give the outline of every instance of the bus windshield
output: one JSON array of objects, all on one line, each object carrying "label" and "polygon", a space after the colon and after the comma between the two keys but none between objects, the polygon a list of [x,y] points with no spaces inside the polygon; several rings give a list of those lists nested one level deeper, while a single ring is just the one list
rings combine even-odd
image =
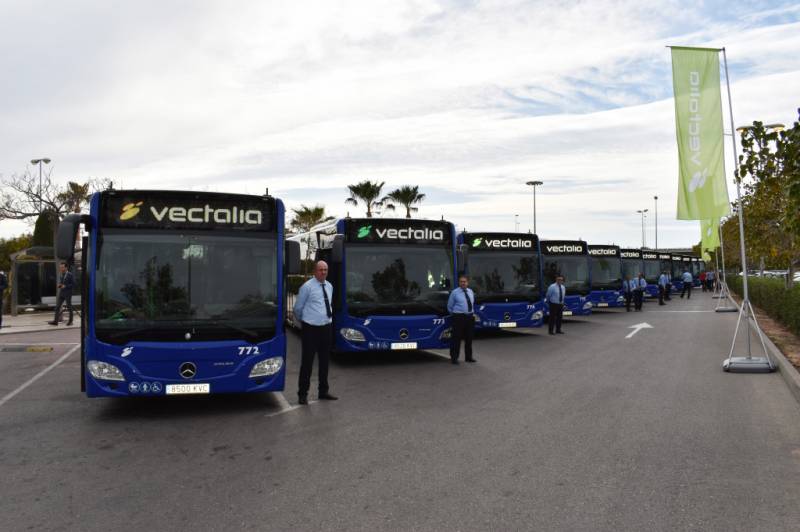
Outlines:
[{"label": "bus windshield", "polygon": [[122,230],[104,233],[100,237],[95,285],[96,295],[96,330],[98,339],[112,343],[125,343],[132,340],[173,341],[198,341],[232,339],[262,341],[275,335],[277,319],[277,293],[276,242],[274,238],[229,236],[210,234],[183,234],[164,232],[134,232]]},{"label": "bus windshield", "polygon": [[345,278],[347,311],[354,316],[366,316],[372,314],[392,315],[413,314],[427,314],[446,315],[449,292],[453,286],[453,258],[450,248],[428,245],[354,245],[347,248]]},{"label": "bus windshield", "polygon": [[658,280],[661,274],[661,266],[659,261],[655,259],[650,260],[644,260],[644,272],[646,281],[650,284],[658,284]]},{"label": "bus windshield", "polygon": [[567,295],[586,295],[590,292],[589,279],[589,264],[588,257],[580,256],[549,256],[543,259],[543,269],[545,284],[548,286],[554,282],[557,274],[562,274],[565,278],[564,283]]},{"label": "bus windshield", "polygon": [[622,263],[621,265],[623,278],[630,276],[631,279],[635,279],[642,271],[642,259],[622,259]]},{"label": "bus windshield", "polygon": [[619,290],[622,284],[620,259],[615,257],[591,257],[592,269],[591,274],[592,288],[604,290]]},{"label": "bus windshield", "polygon": [[469,258],[470,287],[474,290],[476,302],[509,301],[535,301],[540,299],[539,274],[539,262],[538,255],[529,253],[472,251]]}]

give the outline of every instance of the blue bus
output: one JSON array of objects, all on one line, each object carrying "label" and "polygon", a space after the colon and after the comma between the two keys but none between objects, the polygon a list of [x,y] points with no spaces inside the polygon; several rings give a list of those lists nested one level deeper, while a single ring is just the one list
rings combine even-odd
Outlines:
[{"label": "blue bus", "polygon": [[545,293],[548,286],[554,282],[557,275],[563,275],[565,279],[566,295],[565,299],[564,316],[579,315],[589,315],[592,311],[592,304],[587,298],[591,289],[591,274],[590,259],[586,242],[582,241],[552,240],[550,241],[541,241],[540,246],[542,257],[543,279],[543,289]]},{"label": "blue bus", "polygon": [[[663,270],[663,263],[660,259],[660,253],[653,251],[643,250],[641,251],[643,267],[643,271],[647,284],[645,291],[645,298],[657,298],[659,291],[658,284],[659,278]],[[669,276],[671,271],[671,266],[668,271]]]},{"label": "blue bus", "polygon": [[620,249],[621,269],[621,275],[624,280],[628,275],[632,279],[638,278],[639,273],[644,273],[644,266],[642,256],[642,250],[638,249]]},{"label": "blue bus", "polygon": [[89,234],[82,239],[80,259],[84,272],[81,283],[84,311],[81,318],[81,388],[89,397],[112,396],[143,396],[278,391],[284,388],[286,346],[283,299],[284,275],[299,268],[299,245],[284,245],[284,208],[281,201],[269,196],[149,190],[107,190],[91,196],[89,214],[70,214],[60,224],[57,237],[57,254],[62,260],[71,261],[75,255],[75,242],[81,224]]},{"label": "blue bus", "polygon": [[671,256],[671,267],[672,293],[679,292],[683,289],[682,275],[684,266],[683,256],[679,254],[673,253]]},{"label": "blue bus", "polygon": [[463,269],[463,259],[456,249],[456,236],[453,224],[448,222],[413,219],[345,218],[313,228],[310,232],[293,236],[290,240],[299,242],[307,250],[303,255],[326,261],[329,266],[328,280],[334,285],[333,302],[334,350],[338,352],[360,352],[382,350],[408,350],[446,348],[450,344],[451,330],[447,307],[449,293],[457,284],[457,269]]},{"label": "blue bus", "polygon": [[514,233],[464,233],[459,234],[459,244],[466,249],[466,270],[470,277],[470,286],[474,291],[476,302],[476,328],[496,328],[539,327],[544,323],[544,305],[541,284],[541,263],[538,237],[534,234]]},{"label": "blue bus", "polygon": [[587,298],[595,308],[612,307],[621,307],[625,305],[625,300],[622,291],[622,281],[623,277],[620,250],[619,246],[609,245],[588,245],[591,268],[591,290]]}]

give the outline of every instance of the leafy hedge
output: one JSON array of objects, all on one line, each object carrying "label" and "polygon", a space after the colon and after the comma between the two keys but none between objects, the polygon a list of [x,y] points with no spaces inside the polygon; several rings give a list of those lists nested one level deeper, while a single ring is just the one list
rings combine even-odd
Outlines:
[{"label": "leafy hedge", "polygon": [[[786,326],[795,334],[800,336],[800,283],[796,284],[790,291],[785,288],[785,281],[781,279],[758,278],[748,277],[749,295],[752,303],[763,310],[769,315]],[[730,289],[738,294],[742,295],[742,277],[730,275],[727,277]]]},{"label": "leafy hedge", "polygon": [[297,275],[291,275],[287,277],[287,293],[298,294],[300,286],[311,276]]}]

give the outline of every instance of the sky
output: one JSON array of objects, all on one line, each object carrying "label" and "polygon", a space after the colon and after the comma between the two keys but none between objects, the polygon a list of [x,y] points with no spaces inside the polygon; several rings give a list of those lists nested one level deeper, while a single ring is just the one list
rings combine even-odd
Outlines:
[{"label": "sky", "polygon": [[[646,245],[654,246],[654,195],[658,196],[658,247],[687,247],[699,241],[699,222],[676,220],[678,172],[669,44],[727,48],[735,126],[754,121],[794,123],[800,103],[800,6],[795,2],[642,2],[612,1],[575,2],[430,0],[298,1],[49,2],[0,0],[0,73],[0,177],[23,173],[32,158],[48,157],[54,181],[112,179],[116,188],[175,189],[262,194],[266,188],[290,208],[321,203],[332,216],[363,215],[365,209],[346,205],[347,185],[367,179],[385,182],[385,193],[404,185],[417,185],[427,195],[415,217],[451,220],[460,230],[527,231],[533,226],[531,179],[544,181],[537,191],[537,231],[543,239],[576,239],[634,247],[642,246],[642,218],[635,211],[647,208]],[[0,239],[32,229],[25,222],[1,221]],[[725,144],[728,174],[733,170],[732,142]],[[726,131],[730,129],[723,84],[723,106]]]}]

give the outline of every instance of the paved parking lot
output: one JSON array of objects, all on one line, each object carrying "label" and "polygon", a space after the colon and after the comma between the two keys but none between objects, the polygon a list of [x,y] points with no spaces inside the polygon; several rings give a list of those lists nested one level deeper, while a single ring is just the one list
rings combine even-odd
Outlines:
[{"label": "paved parking lot", "polygon": [[[72,350],[79,337],[76,329],[0,336],[0,398],[0,500],[3,530],[230,530],[234,529],[457,530],[790,530],[800,522],[796,494],[800,488],[800,410],[779,375],[734,375],[721,372],[736,316],[711,313],[715,302],[700,292],[689,302],[675,299],[667,308],[648,303],[643,313],[608,311],[565,323],[566,336],[549,337],[544,329],[481,335],[476,344],[477,365],[452,366],[443,353],[385,353],[336,357],[331,369],[332,390],[341,400],[295,407],[299,341],[291,334],[286,394],[170,398],[88,399],[79,393],[79,359]],[[633,325],[644,321],[653,326],[625,340]]]}]

